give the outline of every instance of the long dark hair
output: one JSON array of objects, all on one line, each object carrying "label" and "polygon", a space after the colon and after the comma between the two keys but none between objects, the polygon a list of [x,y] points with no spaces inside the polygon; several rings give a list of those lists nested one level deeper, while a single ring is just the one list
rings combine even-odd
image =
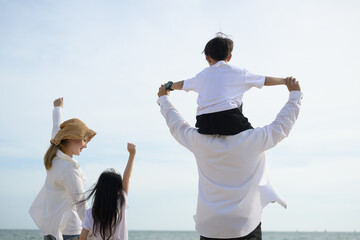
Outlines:
[{"label": "long dark hair", "polygon": [[[122,179],[121,175],[117,173],[114,169],[108,169],[101,174],[96,185],[91,191],[87,199],[88,200],[93,196],[92,216],[94,221],[93,228],[93,235],[99,234],[103,240],[109,240],[115,232],[116,226],[120,223],[122,215],[122,208],[124,204],[125,199],[122,188]],[[119,203],[120,199],[120,207],[118,207]]]}]

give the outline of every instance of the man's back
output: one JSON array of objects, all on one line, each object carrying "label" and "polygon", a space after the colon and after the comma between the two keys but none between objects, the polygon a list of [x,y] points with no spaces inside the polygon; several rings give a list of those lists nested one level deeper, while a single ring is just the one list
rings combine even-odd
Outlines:
[{"label": "man's back", "polygon": [[194,217],[196,224],[196,230],[203,236],[208,236],[220,238],[229,238],[235,236],[244,236],[251,232],[261,221],[261,210],[270,202],[276,201],[286,208],[286,203],[280,197],[272,186],[266,172],[265,155],[260,144],[255,143],[261,138],[262,128],[251,129],[233,136],[227,136],[225,137],[201,135],[197,137],[198,139],[194,153],[197,162],[199,177],[199,188],[197,212]]},{"label": "man's back", "polygon": [[191,128],[171,104],[167,96],[160,97],[158,101],[161,107],[161,111],[164,116],[172,134],[178,142],[194,153],[197,162],[199,175],[199,186],[197,212],[194,218],[196,225],[196,229],[202,236],[214,238],[231,238],[244,236],[248,234],[258,226],[261,220],[262,209],[270,202],[276,201],[286,208],[286,203],[281,199],[273,187],[267,175],[264,151],[274,146],[288,135],[298,115],[300,107],[300,100],[302,96],[301,91],[292,91],[288,101],[272,123],[261,128],[250,129],[233,136],[215,136],[199,134],[195,128]]}]

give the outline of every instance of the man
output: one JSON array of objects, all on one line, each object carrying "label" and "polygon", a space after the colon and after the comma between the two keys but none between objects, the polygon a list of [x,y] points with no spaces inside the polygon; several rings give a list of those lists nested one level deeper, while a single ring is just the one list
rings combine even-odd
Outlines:
[{"label": "man", "polygon": [[205,135],[198,133],[197,129],[190,126],[173,106],[168,98],[170,94],[163,84],[158,90],[158,103],[171,133],[177,141],[193,153],[197,162],[199,178],[198,187],[198,201],[196,214],[194,218],[197,232],[202,240],[213,239],[262,239],[261,228],[261,217],[262,209],[269,203],[274,201],[286,208],[286,203],[280,197],[272,186],[266,171],[265,156],[264,152],[274,146],[288,135],[297,118],[300,108],[302,95],[299,84],[294,78],[290,78],[285,82],[289,91],[289,99],[276,118],[272,123],[261,128],[250,129],[233,136]]}]

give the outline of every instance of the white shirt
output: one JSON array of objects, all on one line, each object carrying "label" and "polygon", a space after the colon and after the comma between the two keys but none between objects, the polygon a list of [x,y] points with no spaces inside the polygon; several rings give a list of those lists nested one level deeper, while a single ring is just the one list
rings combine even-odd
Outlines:
[{"label": "white shirt", "polygon": [[[117,225],[113,235],[110,239],[111,240],[128,240],[128,230],[126,216],[126,210],[128,207],[127,200],[127,196],[126,192],[123,191],[124,196],[125,200],[122,211],[121,222]],[[97,235],[96,233],[96,238],[93,234],[93,225],[94,223],[92,215],[92,208],[91,208],[86,211],[86,212],[84,220],[82,224],[83,228],[89,231],[89,233],[87,239],[90,240],[102,240],[99,233]],[[119,203],[119,208],[120,206],[120,201]]]},{"label": "white shirt", "polygon": [[[78,201],[84,198],[85,186],[87,180],[85,175],[79,166],[78,162],[74,159],[63,153],[62,151],[58,150],[54,159],[53,160],[51,169],[47,171],[47,174],[44,185],[36,197],[30,208],[29,212],[34,221],[41,231],[43,235],[52,235],[58,239],[63,240],[62,235],[76,235],[81,233],[81,225],[85,212],[88,207],[87,204],[77,204]],[[62,111],[60,107],[55,107],[53,113],[53,126],[52,137],[55,136],[59,127],[62,122]]]},{"label": "white shirt", "polygon": [[215,64],[205,69],[194,77],[184,81],[183,90],[188,91],[194,91],[198,93],[198,97],[197,101],[198,105],[196,116],[204,114],[223,111],[237,108],[241,106],[244,93],[253,87],[262,88],[266,78],[263,76],[253,74],[244,69],[236,68],[223,61],[220,61]]},{"label": "white shirt", "polygon": [[52,132],[51,139],[54,139],[57,133],[60,129],[60,125],[62,124],[63,120],[63,118],[62,107],[61,107],[57,106],[59,107],[54,107],[52,114],[53,122],[53,127]]},{"label": "white shirt", "polygon": [[171,133],[178,142],[194,153],[197,162],[199,178],[198,187],[198,200],[196,213],[194,217],[197,232],[203,236],[213,238],[233,238],[245,236],[254,230],[260,222],[262,210],[268,203],[275,201],[286,208],[286,203],[278,194],[273,187],[267,174],[264,151],[273,147],[284,138],[287,137],[298,115],[301,103],[302,92],[292,90],[288,101],[272,123],[261,128],[250,129],[233,136],[200,135],[196,128],[191,127],[182,117],[170,102],[168,96],[161,96],[158,101]]}]

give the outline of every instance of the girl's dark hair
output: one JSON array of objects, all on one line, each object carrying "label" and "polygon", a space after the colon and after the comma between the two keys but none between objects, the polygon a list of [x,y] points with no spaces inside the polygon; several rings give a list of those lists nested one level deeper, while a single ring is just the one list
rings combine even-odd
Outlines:
[{"label": "girl's dark hair", "polygon": [[[121,175],[117,173],[114,169],[108,169],[101,174],[96,185],[91,191],[87,199],[88,200],[93,196],[92,216],[94,221],[93,230],[93,235],[100,234],[102,240],[107,240],[111,238],[115,232],[116,226],[120,223],[122,215],[122,209],[125,200],[122,188],[122,179]],[[119,198],[120,200],[120,208],[119,205]]]},{"label": "girl's dark hair", "polygon": [[233,41],[226,35],[220,32],[219,32],[216,37],[210,40],[206,45],[204,51],[205,55],[206,55],[217,61],[225,60],[229,58],[231,53],[232,53],[233,47]]}]

